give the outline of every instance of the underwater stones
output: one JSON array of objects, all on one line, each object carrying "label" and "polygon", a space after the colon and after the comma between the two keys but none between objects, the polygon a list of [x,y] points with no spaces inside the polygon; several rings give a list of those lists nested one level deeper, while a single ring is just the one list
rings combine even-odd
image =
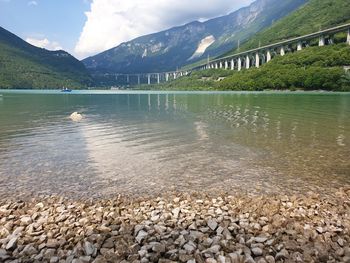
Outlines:
[{"label": "underwater stones", "polygon": [[215,231],[218,225],[216,221],[212,219],[209,219],[207,222],[208,227],[212,230]]},{"label": "underwater stones", "polygon": [[8,250],[14,250],[17,246],[18,237],[17,236],[12,238],[11,238],[7,244],[5,249]]},{"label": "underwater stones", "polygon": [[[214,198],[203,195],[192,196],[179,194],[155,198],[132,199],[118,197],[114,199],[86,201],[67,200],[56,197],[47,197],[25,202],[4,201],[0,205],[1,209],[0,230],[0,261],[11,260],[18,262],[19,258],[28,257],[37,262],[141,262],[247,262],[266,263],[283,262],[305,262],[309,261],[320,262],[332,260],[338,262],[346,262],[350,259],[349,236],[350,223],[344,204],[350,199],[345,191],[335,199],[330,200],[299,195],[296,199],[286,196],[263,197],[253,198],[245,195],[230,197],[224,195]],[[298,217],[298,212],[307,215]]]}]

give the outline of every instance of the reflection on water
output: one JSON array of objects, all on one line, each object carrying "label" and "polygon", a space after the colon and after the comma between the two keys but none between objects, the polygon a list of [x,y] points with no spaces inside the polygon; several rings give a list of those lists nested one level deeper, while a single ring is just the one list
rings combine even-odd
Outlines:
[{"label": "reflection on water", "polygon": [[[88,196],[106,196],[117,193],[136,194],[157,193],[174,190],[184,191],[193,190],[214,191],[281,192],[292,192],[314,190],[325,192],[350,183],[350,94],[298,94],[266,93],[198,94],[149,94],[145,93],[104,95],[88,94],[81,95],[65,94],[35,94],[5,93],[0,104],[0,195],[31,194],[64,194],[77,197]],[[75,110],[85,115],[83,121],[76,123],[67,118]]]}]

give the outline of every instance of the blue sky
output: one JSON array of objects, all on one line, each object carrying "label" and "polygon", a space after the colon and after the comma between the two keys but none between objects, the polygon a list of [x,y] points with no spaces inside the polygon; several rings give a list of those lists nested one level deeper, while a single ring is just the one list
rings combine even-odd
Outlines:
[{"label": "blue sky", "polygon": [[15,34],[32,44],[52,50],[57,49],[64,49],[80,59],[93,55],[142,35],[148,34],[197,20],[205,20],[225,14],[249,4],[254,0],[193,0],[184,2],[183,0],[0,0],[0,25]]},{"label": "blue sky", "polygon": [[79,0],[38,0],[34,1],[24,0],[0,0],[0,26],[14,33],[24,39],[31,38],[38,39],[42,39],[46,38],[50,41],[58,42],[63,48],[73,53],[76,43],[78,40],[86,19],[84,12],[89,10],[90,6],[89,1]]}]

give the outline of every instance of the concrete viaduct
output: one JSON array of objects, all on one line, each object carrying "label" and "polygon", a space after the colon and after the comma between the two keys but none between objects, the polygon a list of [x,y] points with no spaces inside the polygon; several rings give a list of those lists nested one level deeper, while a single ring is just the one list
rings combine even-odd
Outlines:
[{"label": "concrete viaduct", "polygon": [[208,62],[187,70],[180,70],[171,72],[151,73],[129,74],[111,74],[118,78],[124,78],[129,85],[131,78],[137,78],[137,85],[146,84],[158,84],[184,76],[189,75],[192,71],[212,69],[220,69],[235,70],[239,71],[253,67],[259,68],[262,64],[267,63],[277,55],[283,56],[288,52],[299,51],[308,46],[311,41],[318,41],[318,46],[322,47],[323,46],[333,44],[333,36],[338,33],[347,32],[347,37],[346,41],[350,46],[350,23],[327,29],[302,36],[289,39],[253,49],[238,53],[228,56],[208,61]]},{"label": "concrete viaduct", "polygon": [[107,73],[100,75],[94,75],[96,76],[100,76],[111,77],[115,78],[116,81],[120,80],[124,83],[129,84],[134,83],[139,85],[144,84],[159,84],[162,82],[166,82],[170,80],[174,80],[180,77],[188,75],[190,72],[190,70],[186,71],[174,71],[170,72],[150,73],[132,73],[128,74],[122,73]]}]

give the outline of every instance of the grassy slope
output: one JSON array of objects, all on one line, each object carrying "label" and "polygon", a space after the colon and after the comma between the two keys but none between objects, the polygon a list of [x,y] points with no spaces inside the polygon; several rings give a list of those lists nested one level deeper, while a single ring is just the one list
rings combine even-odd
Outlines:
[{"label": "grassy slope", "polygon": [[[195,72],[192,76],[164,84],[161,89],[218,89],[230,90],[245,89],[250,90],[255,89],[259,90],[264,89],[292,89],[296,88],[309,89],[350,90],[350,79],[349,74],[345,74],[343,66],[350,65],[350,47],[342,44],[320,48],[316,47],[308,48],[300,52],[289,54],[283,57],[277,57],[267,64],[258,69],[251,69],[247,71],[235,72],[230,71],[230,77],[226,73],[221,75],[227,79],[219,82],[215,76],[223,71],[212,70],[201,72]],[[241,46],[239,50],[233,50],[228,54],[231,54],[258,47],[259,45],[263,45],[298,36],[350,22],[350,1],[338,0],[310,0],[309,2],[291,14],[280,20],[267,29],[257,34]],[[345,42],[345,34],[338,34],[336,37],[336,42]],[[215,77],[203,78],[203,74],[208,75],[212,74]]]},{"label": "grassy slope", "polygon": [[4,29],[0,27],[0,88],[60,88],[64,86],[75,88],[83,88],[92,83],[92,79],[82,63],[64,51],[49,51],[32,46]]},{"label": "grassy slope", "polygon": [[350,22],[350,1],[340,0],[310,0],[309,2],[288,16],[280,20],[267,29],[257,34],[252,38],[241,46],[239,50],[235,49],[225,55],[236,53],[258,47],[259,45],[265,45],[294,37],[303,35],[325,29],[342,24]]},{"label": "grassy slope", "polygon": [[[152,86],[151,88],[159,89],[192,90],[253,90],[276,89],[293,89],[298,88],[308,90],[322,89],[327,90],[350,90],[350,75],[345,73],[343,66],[350,65],[350,47],[345,44],[339,44],[335,45],[322,47],[310,47],[298,52],[288,54],[282,57],[277,57],[270,62],[257,69],[244,70],[240,72],[227,70],[210,70],[194,72],[188,77],[184,77],[171,81],[160,86]],[[220,81],[220,78],[226,78]]]},{"label": "grassy slope", "polygon": [[312,90],[319,89],[337,91],[350,91],[350,78],[349,73],[345,73],[343,66],[350,65],[350,47],[344,43],[336,45],[323,47],[311,47],[295,53],[290,53],[283,57],[277,57],[269,63],[258,69],[255,68],[234,74],[216,85],[217,89],[240,90],[289,89],[299,88],[305,90]]}]

